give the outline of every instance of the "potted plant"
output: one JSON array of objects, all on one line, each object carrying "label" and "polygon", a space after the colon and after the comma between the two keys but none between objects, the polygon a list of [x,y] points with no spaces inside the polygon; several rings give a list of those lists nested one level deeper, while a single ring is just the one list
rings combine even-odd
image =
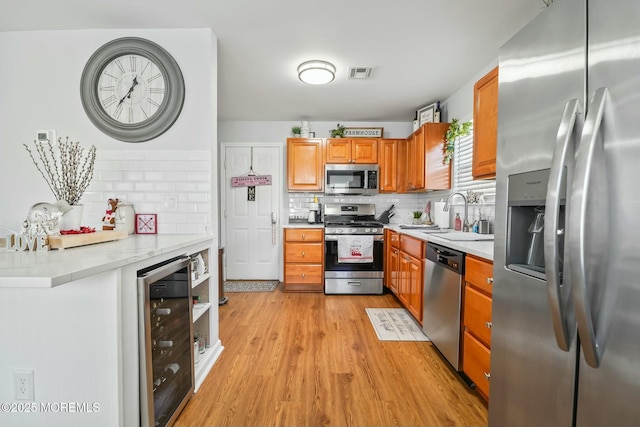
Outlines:
[{"label": "potted plant", "polygon": [[301,131],[301,126],[294,126],[291,128],[291,132],[294,137],[300,137]]},{"label": "potted plant", "polygon": [[[66,202],[70,207],[60,209],[64,212],[59,229],[79,229],[82,215],[82,206],[78,204],[84,192],[92,180],[97,149],[93,146],[87,150],[80,146],[80,142],[71,142],[67,136],[64,143],[60,137],[57,142],[42,142],[34,141],[34,146],[38,157],[38,161],[27,144],[23,144],[37,169],[43,177],[58,202]],[[73,221],[68,221],[73,217]]]},{"label": "potted plant", "polygon": [[413,211],[412,216],[413,214],[413,219],[412,223],[415,224],[420,224],[422,215],[423,212],[418,210],[419,211]]},{"label": "potted plant", "polygon": [[455,148],[455,142],[461,137],[469,135],[471,131],[472,122],[468,121],[461,124],[459,120],[454,118],[451,122],[449,127],[445,135],[445,140],[443,146],[443,154],[444,152],[443,164],[449,164],[453,156]]},{"label": "potted plant", "polygon": [[334,129],[330,130],[330,134],[332,138],[340,138],[344,137],[345,126],[341,125],[338,122],[336,129]]}]

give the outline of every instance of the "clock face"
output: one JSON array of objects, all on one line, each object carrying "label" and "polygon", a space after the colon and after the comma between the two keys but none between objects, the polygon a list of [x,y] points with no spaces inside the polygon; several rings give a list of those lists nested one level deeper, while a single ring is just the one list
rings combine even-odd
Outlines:
[{"label": "clock face", "polygon": [[133,124],[143,122],[154,116],[159,110],[165,99],[166,86],[165,77],[158,65],[145,56],[130,54],[118,57],[107,64],[100,74],[97,85],[97,91],[100,104],[106,114],[120,123]]},{"label": "clock face", "polygon": [[83,107],[90,121],[104,133],[116,139],[127,142],[143,142],[157,137],[168,130],[179,117],[184,102],[185,94],[184,80],[180,68],[174,58],[163,48],[150,40],[134,37],[126,37],[111,41],[96,50],[87,62],[82,74],[80,86],[80,95]]}]

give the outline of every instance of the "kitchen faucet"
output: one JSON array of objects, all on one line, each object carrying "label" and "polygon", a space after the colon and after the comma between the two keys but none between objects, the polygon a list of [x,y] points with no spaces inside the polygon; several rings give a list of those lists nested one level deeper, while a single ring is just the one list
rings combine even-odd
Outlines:
[{"label": "kitchen faucet", "polygon": [[463,227],[463,231],[466,232],[470,231],[471,227],[468,221],[468,203],[467,199],[465,195],[459,192],[456,192],[449,195],[443,208],[443,211],[448,212],[449,208],[449,202],[452,197],[456,195],[458,195],[462,197],[464,201],[464,210]]}]

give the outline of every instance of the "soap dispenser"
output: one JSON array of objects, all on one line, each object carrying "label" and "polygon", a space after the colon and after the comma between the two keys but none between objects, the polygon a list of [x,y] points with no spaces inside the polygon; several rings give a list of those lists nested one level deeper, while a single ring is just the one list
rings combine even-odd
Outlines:
[{"label": "soap dispenser", "polygon": [[457,231],[461,231],[462,229],[462,221],[458,212],[456,215],[454,223],[454,230]]}]

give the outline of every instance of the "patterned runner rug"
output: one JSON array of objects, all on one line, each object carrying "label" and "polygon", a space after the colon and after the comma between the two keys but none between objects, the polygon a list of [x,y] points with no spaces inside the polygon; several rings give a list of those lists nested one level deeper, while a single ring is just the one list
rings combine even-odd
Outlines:
[{"label": "patterned runner rug", "polygon": [[379,339],[383,341],[431,341],[423,332],[420,326],[404,308],[365,308],[366,312]]},{"label": "patterned runner rug", "polygon": [[227,292],[231,293],[236,292],[273,292],[276,288],[280,281],[225,281],[223,286],[225,294]]}]

